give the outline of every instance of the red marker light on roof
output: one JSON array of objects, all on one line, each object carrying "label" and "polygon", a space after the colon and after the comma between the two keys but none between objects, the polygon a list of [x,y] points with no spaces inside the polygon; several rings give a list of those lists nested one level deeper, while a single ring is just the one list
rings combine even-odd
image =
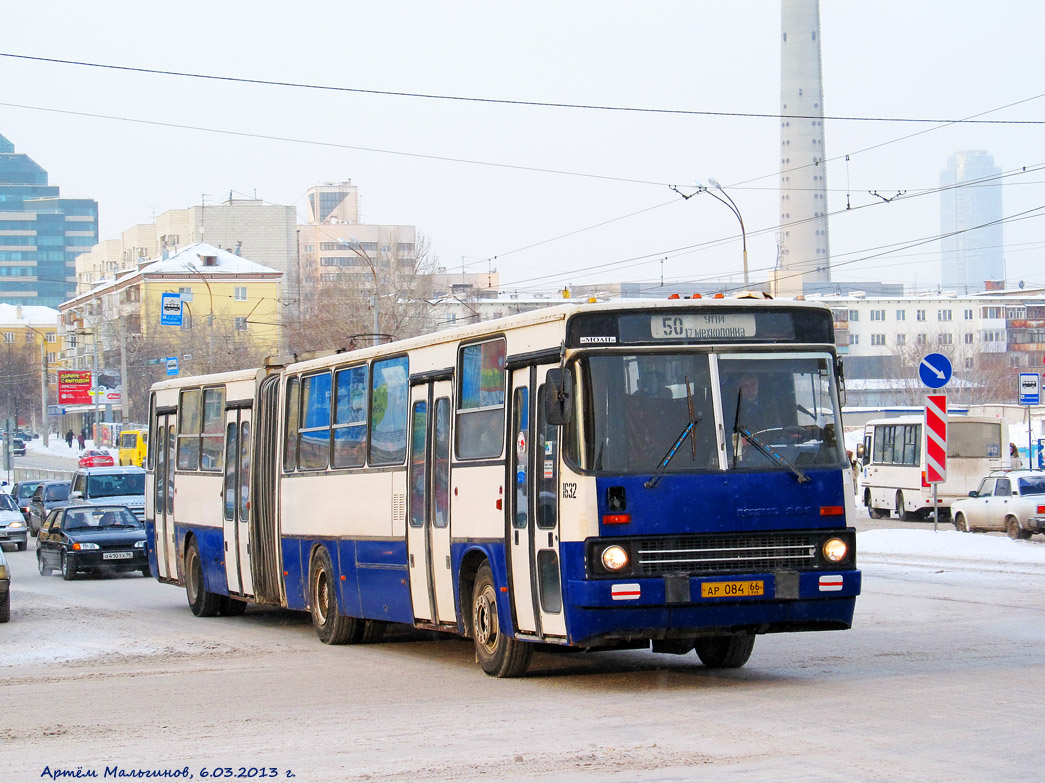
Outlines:
[{"label": "red marker light on roof", "polygon": [[668,298],[670,300],[677,300],[681,298],[679,294],[675,293],[670,295]]}]

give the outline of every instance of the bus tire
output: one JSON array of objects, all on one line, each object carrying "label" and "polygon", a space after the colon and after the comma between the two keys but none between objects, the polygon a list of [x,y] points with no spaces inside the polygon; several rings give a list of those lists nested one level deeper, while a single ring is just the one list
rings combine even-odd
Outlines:
[{"label": "bus tire", "polygon": [[471,629],[478,662],[487,675],[502,678],[519,677],[527,671],[532,655],[532,645],[510,637],[503,633],[500,627],[496,601],[497,593],[489,562],[484,562],[477,571],[471,598]]},{"label": "bus tire", "polygon": [[705,667],[715,669],[729,669],[742,667],[748,660],[752,652],[755,639],[754,634],[743,632],[723,636],[702,638],[696,640],[695,649],[697,655]]},{"label": "bus tire", "polygon": [[954,522],[956,530],[960,532],[971,532],[964,515],[960,511],[955,515]]},{"label": "bus tire", "polygon": [[321,642],[331,645],[339,645],[361,641],[364,629],[364,621],[342,615],[339,608],[337,593],[337,582],[329,554],[325,548],[319,547],[312,559],[309,580],[309,589],[310,609],[314,627]]},{"label": "bus tire", "polygon": [[904,500],[904,496],[902,491],[898,491],[895,498],[897,516],[902,521],[915,521],[921,517],[917,511],[913,512],[906,510]]},{"label": "bus tire", "polygon": [[864,497],[864,504],[867,509],[869,517],[873,519],[880,519],[887,518],[889,515],[887,511],[877,508],[872,505],[871,491],[866,489]]},{"label": "bus tire", "polygon": [[1006,518],[1006,528],[1008,536],[1014,540],[1026,540],[1031,538],[1031,533],[1022,529],[1018,520],[1014,517],[1010,516]]},{"label": "bus tire", "polygon": [[196,539],[194,537],[189,540],[184,559],[184,566],[186,593],[188,603],[193,614],[198,617],[214,617],[218,612],[223,596],[211,592],[205,589],[204,582],[202,564]]},{"label": "bus tire", "polygon": [[219,615],[226,617],[234,617],[243,615],[247,606],[247,602],[227,596],[222,596],[223,599],[219,608]]}]

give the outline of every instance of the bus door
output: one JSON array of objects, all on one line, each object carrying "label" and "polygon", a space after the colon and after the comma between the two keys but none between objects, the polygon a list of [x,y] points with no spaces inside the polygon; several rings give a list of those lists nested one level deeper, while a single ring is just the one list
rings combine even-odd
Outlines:
[{"label": "bus door", "polygon": [[559,445],[558,428],[547,424],[544,412],[545,377],[547,365],[513,370],[511,388],[512,412],[509,466],[510,486],[510,517],[507,528],[510,556],[512,597],[517,630],[524,633],[534,633],[540,636],[566,636],[559,563],[558,467]]},{"label": "bus door", "polygon": [[229,592],[252,597],[253,591],[249,541],[251,502],[250,471],[252,427],[250,407],[226,410],[225,435],[225,455],[223,481],[223,523],[226,577]]},{"label": "bus door", "polygon": [[174,497],[174,482],[176,458],[175,414],[158,414],[156,420],[156,433],[154,473],[154,510],[155,540],[158,574],[160,578],[178,579],[178,557],[173,505]]},{"label": "bus door", "polygon": [[449,495],[450,476],[450,408],[451,384],[448,380],[414,385],[411,399],[411,439],[409,471],[409,510],[407,532],[407,543],[412,603],[415,619],[436,624],[452,624],[456,622],[450,548]]}]

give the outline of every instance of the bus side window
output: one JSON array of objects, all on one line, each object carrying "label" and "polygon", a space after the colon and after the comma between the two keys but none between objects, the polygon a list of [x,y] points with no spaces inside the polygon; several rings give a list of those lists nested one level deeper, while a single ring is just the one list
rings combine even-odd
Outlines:
[{"label": "bus side window", "polygon": [[285,428],[284,437],[285,436],[283,466],[284,472],[292,472],[296,470],[297,464],[297,449],[299,422],[299,378],[295,376],[288,380],[286,391]]},{"label": "bus side window", "polygon": [[505,339],[498,339],[463,347],[460,352],[458,374],[460,380],[455,438],[457,456],[464,459],[500,457],[503,448],[506,374],[505,370],[506,348]]}]

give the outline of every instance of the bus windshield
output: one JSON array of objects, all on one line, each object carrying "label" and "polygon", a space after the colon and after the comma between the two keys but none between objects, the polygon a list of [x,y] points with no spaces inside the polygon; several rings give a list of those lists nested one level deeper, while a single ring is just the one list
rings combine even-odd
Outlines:
[{"label": "bus windshield", "polygon": [[[581,408],[566,438],[570,456],[581,468],[601,472],[656,472],[678,442],[679,447],[663,470],[667,473],[720,470],[714,397],[719,396],[728,469],[789,470],[788,463],[801,467],[839,466],[845,457],[835,435],[840,429],[830,356],[751,354],[723,357],[691,352],[628,353],[593,354],[580,358],[575,366],[582,394]],[[734,432],[742,427],[783,459],[773,460]],[[713,389],[711,363],[718,363],[720,389]],[[691,420],[696,422],[683,442],[679,443]]]},{"label": "bus windshield", "polygon": [[842,430],[834,391],[830,357],[793,354],[785,357],[761,355],[720,356],[718,361],[726,442],[727,460],[732,468],[786,469],[786,465],[771,459],[757,445],[762,445],[797,467],[836,466],[846,460],[837,434]]}]

